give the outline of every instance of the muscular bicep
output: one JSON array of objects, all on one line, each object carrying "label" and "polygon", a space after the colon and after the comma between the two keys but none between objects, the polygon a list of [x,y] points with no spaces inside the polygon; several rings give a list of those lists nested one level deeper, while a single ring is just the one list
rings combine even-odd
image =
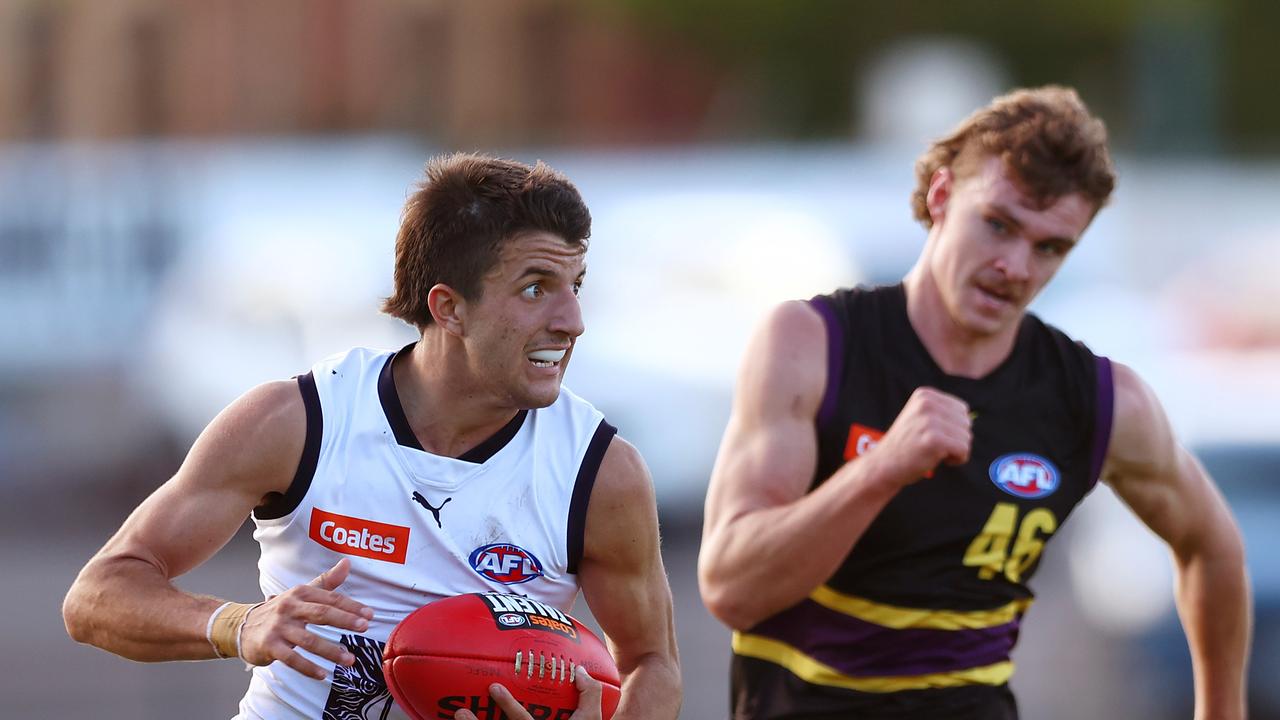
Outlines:
[{"label": "muscular bicep", "polygon": [[750,343],[739,376],[731,415],[716,461],[707,498],[706,517],[709,532],[753,510],[785,504],[803,496],[810,484],[817,464],[817,440],[814,422],[826,385],[826,330],[822,318],[806,303],[793,302],[782,305],[770,315]]},{"label": "muscular bicep", "polygon": [[234,402],[215,418],[197,439],[177,473],[160,487],[135,510],[97,556],[102,559],[138,559],[158,567],[166,578],[178,577],[208,559],[231,538],[249,514],[270,493],[286,491],[299,462],[306,431],[305,410],[295,381],[283,381],[259,386]]},{"label": "muscular bicep", "polygon": [[1114,363],[1115,415],[1111,440],[1101,477],[1145,524],[1177,551],[1192,545],[1203,537],[1207,524],[1218,521],[1227,511],[1212,481],[1192,454],[1179,443],[1155,394],[1132,369],[1118,363]]},{"label": "muscular bicep", "polygon": [[655,496],[648,471],[635,448],[616,436],[606,451],[588,507],[584,553],[579,578],[584,597],[607,637],[620,670],[625,674],[633,670],[641,658],[655,655],[675,662],[676,653],[671,593],[661,558]]}]

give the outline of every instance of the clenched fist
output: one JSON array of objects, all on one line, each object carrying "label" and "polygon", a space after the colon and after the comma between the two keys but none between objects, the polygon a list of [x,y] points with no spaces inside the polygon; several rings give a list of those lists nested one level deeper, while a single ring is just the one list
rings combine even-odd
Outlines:
[{"label": "clenched fist", "polygon": [[967,403],[957,397],[931,387],[919,387],[914,391],[893,423],[878,443],[864,458],[873,460],[883,471],[886,478],[898,488],[911,484],[925,476],[941,463],[960,465],[968,461],[972,442],[972,421]]}]

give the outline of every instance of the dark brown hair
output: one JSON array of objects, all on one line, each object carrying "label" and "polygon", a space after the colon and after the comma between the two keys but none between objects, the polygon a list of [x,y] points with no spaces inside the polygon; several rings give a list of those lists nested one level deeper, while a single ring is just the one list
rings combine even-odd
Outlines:
[{"label": "dark brown hair", "polygon": [[936,141],[916,162],[917,185],[912,195],[913,215],[927,228],[933,224],[927,205],[927,194],[933,175],[940,168],[949,166],[959,180],[984,156],[999,156],[1022,190],[1042,207],[1046,207],[1059,197],[1078,192],[1094,204],[1095,212],[1105,204],[1115,186],[1115,173],[1107,146],[1107,132],[1103,122],[1091,114],[1074,89],[1053,85],[1031,89],[1020,89],[997,98],[962,122],[951,134]]},{"label": "dark brown hair", "polygon": [[592,223],[589,212],[576,187],[563,175],[541,162],[531,167],[519,162],[476,154],[457,153],[433,158],[426,167],[425,179],[406,202],[396,242],[393,294],[384,301],[382,311],[422,329],[434,322],[427,304],[428,291],[436,284],[445,283],[470,301],[480,298],[482,276],[496,264],[503,242],[525,231],[545,231],[559,236],[570,244],[585,247]]}]

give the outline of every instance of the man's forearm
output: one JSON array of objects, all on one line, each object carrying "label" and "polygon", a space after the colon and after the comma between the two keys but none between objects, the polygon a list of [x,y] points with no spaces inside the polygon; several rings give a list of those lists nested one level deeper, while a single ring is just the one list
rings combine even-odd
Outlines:
[{"label": "man's forearm", "polygon": [[666,655],[653,654],[643,657],[633,670],[623,677],[621,698],[614,720],[637,720],[641,718],[656,720],[674,720],[678,717],[682,701],[682,682],[678,663]]},{"label": "man's forearm", "polygon": [[896,491],[881,483],[863,461],[843,467],[828,481],[790,505],[763,509],[734,521],[709,543],[704,540],[702,564],[703,595],[713,613],[732,628],[744,630],[800,601],[830,577]]},{"label": "man's forearm", "polygon": [[1190,648],[1194,671],[1197,720],[1237,720],[1245,717],[1245,670],[1251,631],[1251,603],[1243,550],[1237,536],[1217,542],[1216,546],[1177,558],[1178,570],[1177,604]]},{"label": "man's forearm", "polygon": [[72,586],[63,604],[64,622],[72,638],[130,659],[143,662],[210,659],[216,656],[205,634],[203,624],[221,603],[217,599],[192,595],[175,588],[154,566],[135,558],[99,559],[92,560]]}]

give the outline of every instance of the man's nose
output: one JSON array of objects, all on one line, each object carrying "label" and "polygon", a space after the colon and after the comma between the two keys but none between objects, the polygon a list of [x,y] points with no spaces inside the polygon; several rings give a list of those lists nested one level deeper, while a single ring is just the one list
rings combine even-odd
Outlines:
[{"label": "man's nose", "polygon": [[1032,253],[1031,242],[1022,241],[1007,244],[1009,245],[996,261],[996,266],[1005,276],[1009,281],[1024,282],[1030,278]]},{"label": "man's nose", "polygon": [[555,333],[566,335],[571,338],[575,338],[581,335],[585,330],[579,298],[570,291],[566,293],[558,303],[550,325],[548,329]]}]

